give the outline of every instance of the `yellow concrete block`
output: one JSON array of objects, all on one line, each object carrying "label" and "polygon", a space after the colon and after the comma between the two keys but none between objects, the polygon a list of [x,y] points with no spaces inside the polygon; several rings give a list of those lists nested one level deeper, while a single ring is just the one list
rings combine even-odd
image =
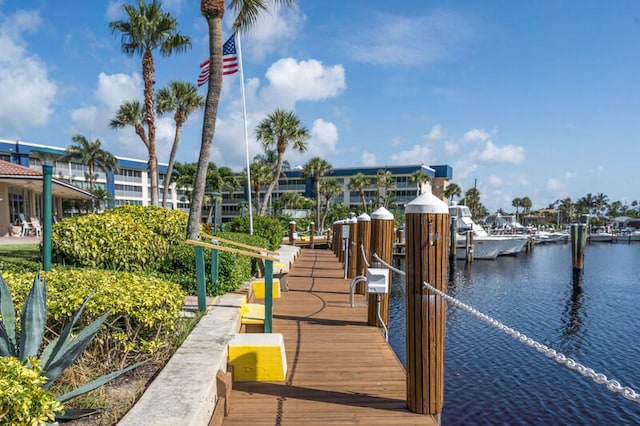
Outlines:
[{"label": "yellow concrete block", "polygon": [[273,270],[274,272],[279,271],[281,271],[285,269],[287,265],[284,263],[273,263]]},{"label": "yellow concrete block", "polygon": [[[256,280],[252,282],[252,291],[255,298],[260,299],[265,299],[265,283],[264,279],[259,279],[261,280]],[[272,296],[275,300],[275,298],[280,298],[281,296],[280,283],[279,279],[275,278],[274,277],[272,285]]]},{"label": "yellow concrete block", "polygon": [[279,333],[246,333],[242,334],[237,334],[229,343],[228,354],[229,352],[229,364],[233,366],[234,381],[284,381],[287,373],[287,363],[285,350],[284,346],[283,335]]},{"label": "yellow concrete block", "polygon": [[264,324],[265,318],[265,306],[261,304],[249,303],[243,303],[241,306],[241,323],[246,325],[247,324]]}]

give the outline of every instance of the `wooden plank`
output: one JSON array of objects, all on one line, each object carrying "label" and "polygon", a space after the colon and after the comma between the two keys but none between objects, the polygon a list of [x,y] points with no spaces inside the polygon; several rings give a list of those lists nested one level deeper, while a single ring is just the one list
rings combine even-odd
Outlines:
[{"label": "wooden plank", "polygon": [[232,390],[230,415],[224,419],[224,425],[304,425],[355,424],[378,425],[437,424],[436,417],[412,413],[406,409],[406,381],[404,369],[378,328],[367,326],[367,313],[363,295],[356,296],[357,308],[350,308],[349,281],[342,278],[340,265],[332,251],[303,249],[290,271],[288,292],[274,302],[273,331],[284,335],[288,366],[286,382],[249,382],[235,383]]}]

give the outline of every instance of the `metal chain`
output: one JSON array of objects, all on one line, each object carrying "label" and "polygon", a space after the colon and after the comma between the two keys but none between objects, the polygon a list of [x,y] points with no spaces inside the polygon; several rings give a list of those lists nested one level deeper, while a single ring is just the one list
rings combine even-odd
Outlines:
[{"label": "metal chain", "polygon": [[407,275],[406,274],[405,272],[401,270],[394,267],[386,262],[382,259],[375,253],[373,253],[372,257],[374,258],[393,271],[403,276]]},{"label": "metal chain", "polygon": [[549,347],[538,342],[491,317],[460,301],[448,295],[427,283],[424,281],[424,287],[447,300],[456,306],[459,307],[523,343],[533,348],[559,363],[579,373],[585,377],[590,378],[597,384],[604,384],[611,391],[615,393],[619,393],[625,398],[636,403],[640,403],[640,394],[630,387],[623,387],[617,380],[609,379],[603,373],[596,373],[593,369],[588,368],[571,358]]}]

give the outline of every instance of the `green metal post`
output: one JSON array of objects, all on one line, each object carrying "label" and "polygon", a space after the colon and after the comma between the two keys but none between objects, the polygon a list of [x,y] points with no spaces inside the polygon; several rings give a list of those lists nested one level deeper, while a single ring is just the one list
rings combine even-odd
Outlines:
[{"label": "green metal post", "polygon": [[43,164],[43,246],[43,271],[51,271],[52,241],[52,182],[53,166]]},{"label": "green metal post", "polygon": [[216,296],[219,276],[219,250],[215,249],[212,249],[211,258],[211,266],[212,294]]},{"label": "green metal post", "polygon": [[266,260],[265,265],[265,318],[264,329],[265,333],[271,333],[272,331],[273,300],[273,260]]},{"label": "green metal post", "polygon": [[204,250],[202,246],[195,246],[196,268],[196,279],[197,289],[198,311],[206,311],[206,292],[205,273]]},{"label": "green metal post", "polygon": [[214,235],[217,232],[218,228],[218,209],[219,199],[222,193],[215,191],[213,193],[213,204],[214,202],[213,211],[213,231]]}]

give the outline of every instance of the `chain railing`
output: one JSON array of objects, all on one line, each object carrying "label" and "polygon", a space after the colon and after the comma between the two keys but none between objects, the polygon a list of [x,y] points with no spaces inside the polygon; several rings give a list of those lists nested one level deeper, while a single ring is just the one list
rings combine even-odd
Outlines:
[{"label": "chain railing", "polygon": [[505,333],[515,339],[535,349],[550,358],[572,370],[576,371],[585,377],[591,379],[598,384],[605,385],[612,392],[621,394],[625,398],[636,403],[640,403],[640,394],[630,387],[623,387],[617,380],[609,379],[604,374],[595,372],[594,370],[585,366],[571,358],[545,345],[540,343],[493,318],[458,300],[425,282],[424,287],[456,306],[464,310]]}]

